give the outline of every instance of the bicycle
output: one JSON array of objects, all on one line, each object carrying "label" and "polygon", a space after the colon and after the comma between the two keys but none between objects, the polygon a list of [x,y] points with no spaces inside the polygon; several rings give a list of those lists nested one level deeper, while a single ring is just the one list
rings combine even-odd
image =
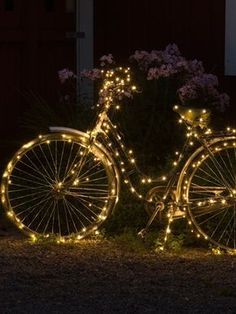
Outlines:
[{"label": "bicycle", "polygon": [[[26,144],[19,149],[8,164],[3,174],[1,190],[2,196],[2,203],[8,215],[17,226],[34,239],[39,236],[48,237],[56,237],[62,240],[80,240],[91,233],[96,232],[112,211],[117,203],[119,198],[121,178],[133,194],[145,203],[150,217],[146,226],[139,234],[143,237],[159,213],[166,211],[168,218],[165,241],[170,230],[170,223],[175,219],[187,217],[189,225],[196,231],[198,237],[203,237],[215,245],[225,249],[236,249],[236,131],[229,129],[225,132],[214,133],[208,128],[210,111],[205,109],[193,109],[175,105],[174,109],[180,116],[180,121],[187,126],[187,137],[180,154],[174,163],[174,167],[167,176],[158,177],[154,180],[143,176],[140,183],[155,183],[154,187],[149,190],[145,198],[132,184],[132,177],[134,173],[141,175],[134,160],[132,151],[126,150],[117,127],[113,124],[108,115],[109,110],[115,107],[114,96],[134,91],[135,87],[130,85],[130,68],[120,68],[105,72],[105,78],[100,93],[101,109],[96,118],[96,122],[92,130],[85,133],[78,130],[62,127],[50,127],[50,134],[42,135]],[[194,148],[193,141],[197,142],[198,147]]]}]

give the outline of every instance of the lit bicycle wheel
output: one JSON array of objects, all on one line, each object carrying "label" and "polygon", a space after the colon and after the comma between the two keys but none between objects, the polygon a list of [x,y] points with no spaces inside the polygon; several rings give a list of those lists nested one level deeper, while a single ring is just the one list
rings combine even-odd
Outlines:
[{"label": "lit bicycle wheel", "polygon": [[118,176],[111,160],[104,150],[95,145],[89,145],[87,137],[61,134],[57,133],[42,136],[23,146],[15,155],[8,165],[3,175],[2,188],[2,202],[8,214],[20,229],[31,235],[54,236],[66,239],[79,239],[96,230],[107,217],[115,205],[118,195]]},{"label": "lit bicycle wheel", "polygon": [[236,249],[236,141],[230,138],[216,142],[210,146],[210,152],[206,149],[201,150],[193,159],[185,171],[184,185],[182,189],[182,198],[186,204],[187,213],[190,219],[189,223],[193,225],[197,229],[199,236],[202,235],[212,243],[225,249]]}]

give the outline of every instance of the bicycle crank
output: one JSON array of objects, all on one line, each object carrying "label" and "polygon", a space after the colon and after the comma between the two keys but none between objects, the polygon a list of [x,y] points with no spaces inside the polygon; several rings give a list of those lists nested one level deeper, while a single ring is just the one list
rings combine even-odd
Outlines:
[{"label": "bicycle crank", "polygon": [[156,217],[158,213],[164,210],[165,206],[163,202],[158,202],[156,203],[155,204],[155,209],[152,214],[147,223],[145,228],[144,228],[140,231],[139,231],[138,235],[142,237],[140,238],[144,238],[146,234],[147,233],[149,228]]}]

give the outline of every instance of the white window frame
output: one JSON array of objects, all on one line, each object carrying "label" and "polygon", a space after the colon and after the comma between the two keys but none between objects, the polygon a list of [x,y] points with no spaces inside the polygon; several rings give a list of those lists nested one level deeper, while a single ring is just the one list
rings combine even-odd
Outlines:
[{"label": "white window frame", "polygon": [[[76,70],[78,76],[82,70],[91,70],[94,66],[94,5],[94,0],[76,0],[76,34],[83,34],[82,38],[79,36],[77,36],[76,41]],[[87,95],[90,99],[89,103],[92,101],[93,89],[93,85],[91,82],[85,81],[82,82],[78,80],[77,85],[77,92],[78,100],[84,102],[83,96],[84,94],[86,99]]]},{"label": "white window frame", "polygon": [[226,3],[225,12],[225,75],[232,76],[236,76],[236,1],[234,0],[226,0],[225,3]]}]

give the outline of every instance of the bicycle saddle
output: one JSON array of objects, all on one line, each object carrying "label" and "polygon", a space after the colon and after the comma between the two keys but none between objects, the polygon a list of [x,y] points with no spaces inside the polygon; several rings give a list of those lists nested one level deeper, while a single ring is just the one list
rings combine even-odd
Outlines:
[{"label": "bicycle saddle", "polygon": [[208,109],[199,108],[195,108],[187,107],[179,105],[175,105],[173,108],[174,111],[177,112],[186,123],[195,126],[199,126],[202,128],[207,127],[207,126],[209,123],[211,111]]}]

